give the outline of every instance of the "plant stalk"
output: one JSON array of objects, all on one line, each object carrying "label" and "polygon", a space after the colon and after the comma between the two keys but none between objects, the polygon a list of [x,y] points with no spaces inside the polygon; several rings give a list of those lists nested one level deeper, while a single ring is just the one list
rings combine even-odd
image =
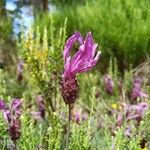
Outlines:
[{"label": "plant stalk", "polygon": [[15,140],[14,143],[14,150],[17,150],[17,144]]},{"label": "plant stalk", "polygon": [[67,131],[66,142],[66,150],[68,150],[69,146],[69,140],[70,132],[70,128],[71,114],[71,104],[69,104],[68,107],[69,110],[68,119]]}]

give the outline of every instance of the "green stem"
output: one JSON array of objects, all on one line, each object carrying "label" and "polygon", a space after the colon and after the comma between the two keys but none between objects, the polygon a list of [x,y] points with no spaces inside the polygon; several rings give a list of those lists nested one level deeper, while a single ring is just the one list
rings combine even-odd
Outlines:
[{"label": "green stem", "polygon": [[17,150],[17,144],[15,140],[14,143],[14,150]]},{"label": "green stem", "polygon": [[66,149],[64,150],[68,150],[69,146],[69,140],[70,132],[70,128],[71,114],[71,105],[69,104],[68,108],[69,108],[68,121],[67,130],[66,143]]}]

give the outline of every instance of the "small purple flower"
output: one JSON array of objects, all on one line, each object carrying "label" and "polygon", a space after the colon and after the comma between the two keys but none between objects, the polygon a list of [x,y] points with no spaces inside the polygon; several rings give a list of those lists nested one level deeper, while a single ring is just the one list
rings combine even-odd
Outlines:
[{"label": "small purple flower", "polygon": [[[94,41],[91,32],[88,32],[87,37],[86,35],[85,41],[79,32],[75,32],[67,41],[65,45],[63,56],[64,60],[64,72],[62,76],[62,78],[61,89],[63,98],[66,104],[69,104],[74,103],[76,98],[77,98],[78,86],[76,78],[76,76],[78,73],[82,73],[87,71],[91,69],[97,64],[100,55],[100,51],[96,53],[96,49],[98,44],[94,43]],[[79,42],[80,45],[78,50],[73,57],[72,55],[71,57],[71,52],[73,45],[77,42]]]},{"label": "small purple flower", "polygon": [[0,110],[4,109],[5,108],[5,104],[3,100],[0,99]]},{"label": "small purple flower", "polygon": [[11,111],[14,116],[15,118],[16,116],[16,119],[20,117],[21,116],[21,112],[22,102],[20,99],[13,99],[10,107]]},{"label": "small purple flower", "polygon": [[18,81],[22,81],[23,77],[23,75],[24,63],[22,59],[20,59],[17,67],[17,79]]},{"label": "small purple flower", "polygon": [[74,115],[74,119],[78,124],[80,122],[81,114],[80,112],[76,112]]},{"label": "small purple flower", "polygon": [[73,119],[76,123],[80,123],[85,121],[87,118],[87,114],[83,114],[79,111],[75,112],[74,111]]},{"label": "small purple flower", "polygon": [[129,126],[128,125],[124,132],[124,134],[125,136],[130,138],[132,134],[133,127]]},{"label": "small purple flower", "polygon": [[3,104],[3,108],[1,109],[3,114],[4,119],[8,126],[8,131],[11,138],[11,140],[15,141],[19,138],[21,133],[20,132],[21,123],[20,122],[20,118],[19,120],[21,113],[21,109],[22,103],[20,99],[13,99],[10,107],[7,106],[4,101],[1,100],[0,103]]},{"label": "small purple flower", "polygon": [[105,75],[103,78],[105,86],[106,92],[110,94],[113,94],[114,83],[112,79],[109,75]]},{"label": "small purple flower", "polygon": [[149,96],[143,92],[141,88],[142,81],[141,78],[136,77],[134,80],[133,85],[131,96],[131,100],[135,100],[139,97],[147,98]]},{"label": "small purple flower", "polygon": [[122,104],[123,108],[123,114],[121,113],[118,114],[117,125],[120,126],[122,125],[123,121],[123,119],[126,119],[127,122],[131,120],[136,120],[138,124],[139,124],[143,117],[146,111],[147,111],[149,107],[148,103],[144,102],[143,102],[141,103],[140,103],[136,105],[132,105],[124,103]]},{"label": "small purple flower", "polygon": [[135,120],[139,123],[142,119],[144,115],[144,113],[148,110],[149,106],[148,103],[144,102],[141,103],[137,104],[139,105],[131,105],[130,107],[130,111],[127,117],[127,120],[132,120],[130,119]]},{"label": "small purple flower", "polygon": [[12,119],[11,117],[11,113],[9,107],[7,106],[3,111],[3,117],[5,121],[7,124],[11,123]]},{"label": "small purple flower", "polygon": [[82,117],[82,121],[88,120],[87,119],[88,116],[85,114],[83,114]]},{"label": "small purple flower", "polygon": [[37,95],[39,96],[36,96],[36,103],[38,107],[38,111],[40,112],[42,118],[46,117],[45,116],[45,105],[43,99],[41,95]]},{"label": "small purple flower", "polygon": [[45,109],[46,111],[45,106],[43,99],[41,95],[37,95],[39,96],[36,96],[36,102],[38,109],[38,111],[36,112],[31,112],[31,114],[36,120],[40,120],[44,119],[45,115]]},{"label": "small purple flower", "polygon": [[123,122],[123,114],[121,113],[119,113],[117,117],[117,126],[121,127],[121,126]]}]

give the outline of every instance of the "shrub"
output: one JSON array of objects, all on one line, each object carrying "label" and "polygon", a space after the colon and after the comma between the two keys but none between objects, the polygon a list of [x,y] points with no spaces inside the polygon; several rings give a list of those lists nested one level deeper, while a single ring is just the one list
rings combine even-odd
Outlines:
[{"label": "shrub", "polygon": [[67,31],[69,35],[76,30],[85,33],[90,30],[94,33],[94,37],[99,44],[101,48],[103,57],[106,62],[110,56],[114,56],[118,59],[120,69],[129,67],[129,63],[135,64],[132,66],[135,66],[145,59],[146,55],[150,55],[150,48],[149,50],[150,42],[150,12],[149,8],[150,4],[149,1],[145,0],[139,2],[135,0],[129,1],[131,0],[122,0],[124,1],[116,0],[112,0],[114,1],[109,0],[105,1],[106,0],[97,0],[93,1],[87,1],[85,5],[79,5],[73,8],[71,7],[66,7],[58,12],[53,14],[57,20],[55,25],[58,26],[64,22],[65,17],[68,17],[68,22]]}]

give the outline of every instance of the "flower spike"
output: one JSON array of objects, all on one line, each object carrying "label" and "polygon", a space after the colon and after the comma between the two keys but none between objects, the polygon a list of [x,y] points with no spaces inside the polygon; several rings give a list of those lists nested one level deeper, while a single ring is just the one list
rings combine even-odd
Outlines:
[{"label": "flower spike", "polygon": [[[85,40],[83,38],[80,33],[81,32],[75,32],[67,41],[64,48],[63,58],[64,60],[64,72],[62,76],[61,88],[62,94],[63,97],[66,104],[73,103],[77,97],[78,89],[78,84],[76,79],[76,75],[79,73],[82,73],[88,71],[94,67],[97,63],[100,55],[100,52],[96,52],[96,47],[97,49],[98,44],[94,43],[93,37],[91,32],[88,32],[86,37]],[[80,45],[77,52],[76,52],[74,56],[70,56],[72,55],[70,54],[73,46],[77,41],[78,43],[79,41]]]}]

